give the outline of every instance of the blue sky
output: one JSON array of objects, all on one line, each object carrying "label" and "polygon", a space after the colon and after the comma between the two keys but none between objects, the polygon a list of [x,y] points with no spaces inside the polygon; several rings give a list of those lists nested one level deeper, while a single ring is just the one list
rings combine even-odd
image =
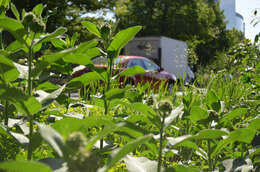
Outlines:
[{"label": "blue sky", "polygon": [[[253,24],[250,24],[253,18],[254,9],[259,8],[260,8],[260,0],[236,0],[236,8],[237,12],[241,14],[243,16],[245,24],[245,34],[246,38],[253,40],[256,34],[260,33],[260,23],[254,27],[253,28]],[[260,15],[259,13],[258,15]]]}]

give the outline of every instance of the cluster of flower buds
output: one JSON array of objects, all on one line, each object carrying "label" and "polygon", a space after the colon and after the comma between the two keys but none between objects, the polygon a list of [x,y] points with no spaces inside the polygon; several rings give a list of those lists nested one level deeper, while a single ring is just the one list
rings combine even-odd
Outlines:
[{"label": "cluster of flower buds", "polygon": [[26,29],[27,29],[34,32],[35,33],[41,33],[45,31],[45,27],[46,27],[45,23],[43,22],[41,18],[37,17],[34,13],[30,12],[26,13],[22,22],[22,23]]}]

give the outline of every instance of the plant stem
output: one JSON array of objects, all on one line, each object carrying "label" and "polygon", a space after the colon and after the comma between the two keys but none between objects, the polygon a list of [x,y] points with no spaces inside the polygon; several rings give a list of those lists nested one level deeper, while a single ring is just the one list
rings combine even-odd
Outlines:
[{"label": "plant stem", "polygon": [[160,131],[160,143],[159,152],[158,163],[157,172],[160,172],[161,171],[162,159],[162,155],[163,141],[163,130],[165,119],[165,117],[163,117],[161,122]]},{"label": "plant stem", "polygon": [[4,121],[5,126],[8,126],[8,102],[6,99],[5,104],[5,109],[4,113],[5,123]]},{"label": "plant stem", "polygon": [[[32,40],[32,42],[30,46],[29,46],[28,63],[28,89],[27,91],[29,96],[32,96],[32,75],[31,77],[32,71],[31,73],[32,69],[32,65],[33,51],[33,47],[34,37]],[[33,129],[33,114],[28,114],[29,126],[29,142],[28,151],[27,160],[31,160],[31,158],[33,150],[32,145]],[[35,35],[34,33],[34,36],[32,37],[36,36]]]},{"label": "plant stem", "polygon": [[211,142],[212,141],[208,140],[208,159],[209,171],[213,171],[212,164],[213,166],[212,162],[211,155],[212,150],[211,149]]}]

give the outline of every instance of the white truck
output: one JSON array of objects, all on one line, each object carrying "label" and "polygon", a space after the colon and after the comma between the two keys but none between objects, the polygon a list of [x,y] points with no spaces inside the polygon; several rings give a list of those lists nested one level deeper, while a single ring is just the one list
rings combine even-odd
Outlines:
[{"label": "white truck", "polygon": [[188,65],[187,56],[187,45],[185,42],[173,39],[166,37],[161,36],[159,37],[139,37],[135,38],[127,44],[124,48],[122,52],[123,55],[140,56],[146,57],[151,59],[155,62],[166,71],[170,73],[175,75],[175,77],[180,79],[185,77],[185,81],[189,81],[194,78],[194,73],[193,73]]}]

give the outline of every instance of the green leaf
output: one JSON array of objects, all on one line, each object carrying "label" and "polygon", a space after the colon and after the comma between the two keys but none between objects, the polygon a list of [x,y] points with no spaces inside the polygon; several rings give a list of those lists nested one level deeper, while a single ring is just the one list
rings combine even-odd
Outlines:
[{"label": "green leaf", "polygon": [[12,61],[5,57],[1,55],[0,56],[0,77],[6,82],[10,82],[16,80],[18,78],[19,74],[18,70],[17,70]]},{"label": "green leaf", "polygon": [[29,96],[24,93],[19,89],[7,86],[3,84],[0,84],[0,99],[10,101],[17,109],[20,113],[31,115],[37,113],[41,109],[41,105],[34,97],[30,96]]},{"label": "green leaf", "polygon": [[198,169],[196,169],[194,168],[181,165],[176,165],[172,167],[171,170],[168,171],[179,172],[202,172]]},{"label": "green leaf", "polygon": [[188,140],[185,140],[175,145],[175,147],[185,147],[193,149],[199,152],[203,157],[207,157],[207,154],[198,147],[197,144]]},{"label": "green leaf", "polygon": [[10,53],[14,53],[22,49],[24,49],[24,50],[26,53],[28,48],[26,47],[18,41],[15,41],[8,45],[7,49],[6,47],[6,50],[12,52]]},{"label": "green leaf", "polygon": [[[103,77],[98,73],[96,72],[89,72],[71,80],[70,82],[69,80],[68,87],[71,87],[82,88],[82,85],[85,87],[87,85],[94,81],[102,81],[100,80],[104,81]],[[81,85],[79,85],[80,83]]]},{"label": "green leaf", "polygon": [[245,108],[238,108],[240,109],[236,109],[231,112],[230,112],[223,117],[220,121],[220,123],[225,122],[223,123],[229,122],[235,118],[241,116],[245,115],[247,113],[247,109]]},{"label": "green leaf", "polygon": [[256,130],[251,129],[247,128],[242,128],[231,132],[228,138],[229,139],[234,142],[234,141],[243,142],[248,144],[251,143],[251,142],[253,139],[255,135],[256,131]]},{"label": "green leaf", "polygon": [[67,48],[66,42],[59,38],[55,38],[51,39],[51,41],[52,45],[56,48],[63,49]]},{"label": "green leaf", "polygon": [[207,129],[200,131],[197,135],[190,137],[193,139],[217,139],[225,135],[228,135],[228,133],[224,131],[215,129],[214,130],[212,129]]},{"label": "green leaf", "polygon": [[11,5],[11,9],[17,20],[20,21],[20,15],[16,7],[12,2]]},{"label": "green leaf", "polygon": [[10,162],[6,162],[0,163],[0,169],[5,170],[7,172],[36,172],[34,171],[41,172],[52,172],[52,170],[46,165],[42,163],[31,161],[8,161]]},{"label": "green leaf", "polygon": [[82,21],[84,22],[81,22],[83,26],[85,26],[86,27],[88,31],[97,36],[100,38],[101,38],[101,34],[98,27],[94,24],[90,22],[86,21]]},{"label": "green leaf", "polygon": [[56,90],[60,88],[59,86],[52,83],[48,81],[47,81],[43,83],[39,85],[38,85],[36,89],[38,90],[42,90],[47,92],[51,92]]},{"label": "green leaf", "polygon": [[101,116],[92,116],[84,119],[70,118],[66,118],[55,122],[52,126],[55,130],[59,132],[63,137],[65,140],[72,132],[79,131],[84,133],[88,132],[88,128],[99,127],[106,125],[110,125],[112,126],[116,125],[107,117]]},{"label": "green leaf", "polygon": [[92,48],[88,50],[84,53],[79,54],[79,53],[70,54],[69,56],[66,56],[63,58],[65,62],[76,64],[84,65],[93,64],[93,61],[92,63],[91,59],[100,55],[101,55],[101,54],[98,48]]},{"label": "green leaf", "polygon": [[121,72],[117,75],[112,78],[115,79],[116,79],[120,77],[126,76],[128,77],[133,76],[137,74],[142,74],[147,72],[146,70],[139,66],[134,66],[132,67],[127,69]]},{"label": "green leaf", "polygon": [[46,42],[50,42],[52,39],[57,37],[65,33],[66,31],[67,33],[67,28],[63,27],[60,27],[53,32],[49,34],[45,35],[37,41],[36,41],[35,45]]},{"label": "green leaf", "polygon": [[42,137],[56,152],[60,157],[62,157],[64,153],[65,146],[61,135],[51,127],[44,124],[38,124],[39,130],[40,133]]},{"label": "green leaf", "polygon": [[118,99],[123,98],[125,93],[125,91],[126,91],[130,88],[119,89],[121,88],[114,88],[105,93],[105,97],[107,100]]},{"label": "green leaf", "polygon": [[189,119],[190,117],[191,122],[196,123],[198,121],[208,118],[208,116],[209,116],[207,111],[198,106],[192,106],[191,109]]},{"label": "green leaf", "polygon": [[42,12],[44,8],[45,7],[41,4],[39,4],[35,6],[32,11],[37,17],[41,18]]},{"label": "green leaf", "polygon": [[117,149],[112,152],[111,156],[104,167],[98,170],[98,172],[103,172],[108,170],[109,169],[116,163],[124,157],[129,153],[133,151],[134,151],[137,147],[138,146],[147,142],[152,138],[152,137],[151,133],[150,135],[143,136],[133,141],[128,143],[122,147]]},{"label": "green leaf", "polygon": [[23,25],[19,22],[18,21],[11,18],[5,17],[0,17],[0,28],[4,28],[2,29],[9,31],[15,38],[17,40],[23,44],[26,44],[23,38],[25,34],[26,33]]},{"label": "green leaf", "polygon": [[259,130],[260,128],[260,124],[259,126],[260,122],[260,118],[258,118],[253,120],[252,120],[249,125],[248,128],[250,129]]},{"label": "green leaf", "polygon": [[104,137],[109,134],[113,133],[113,132],[118,130],[120,128],[124,126],[124,123],[119,123],[115,125],[105,125],[104,129],[99,133],[97,135],[90,139],[86,146],[86,148],[89,152],[91,150],[96,142]]},{"label": "green leaf", "polygon": [[8,7],[10,0],[0,0],[0,16],[5,16],[5,13]]},{"label": "green leaf", "polygon": [[140,31],[142,27],[140,26],[136,26],[128,28],[124,30],[123,30],[116,34],[115,38],[113,39],[107,50],[108,51],[114,52],[115,51],[120,51],[129,41],[133,39],[136,34]]},{"label": "green leaf", "polygon": [[208,106],[212,109],[219,113],[221,109],[221,106],[219,98],[216,96],[215,92],[211,91],[208,91],[207,99],[208,101]]}]

